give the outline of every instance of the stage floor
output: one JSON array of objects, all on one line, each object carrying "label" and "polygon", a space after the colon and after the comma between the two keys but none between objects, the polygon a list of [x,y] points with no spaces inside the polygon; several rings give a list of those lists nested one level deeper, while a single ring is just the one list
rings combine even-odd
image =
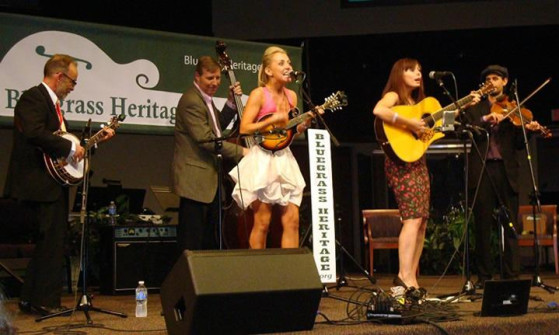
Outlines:
[{"label": "stage floor", "polygon": [[[371,297],[371,289],[378,288],[389,290],[394,275],[384,275],[380,274],[374,277],[378,282],[374,285],[360,275],[347,275],[348,286],[337,289],[334,285],[327,290],[328,294],[321,299],[319,310],[313,329],[294,334],[470,334],[478,332],[480,334],[557,334],[559,327],[559,308],[556,303],[559,293],[552,294],[539,287],[532,287],[527,314],[521,316],[503,317],[480,317],[475,314],[481,310],[481,298],[470,301],[466,300],[450,303],[424,305],[423,314],[408,324],[402,325],[382,323],[381,319],[367,321],[364,307],[352,302],[345,301],[365,302]],[[161,306],[159,294],[151,293],[149,298],[147,319],[134,317],[135,303],[133,295],[118,296],[100,295],[94,291],[93,306],[107,310],[125,313],[129,316],[124,318],[92,311],[90,315],[93,323],[87,326],[84,311],[78,311],[69,317],[57,317],[39,322],[35,322],[35,317],[23,314],[17,308],[18,299],[4,300],[4,307],[13,326],[22,334],[113,334],[122,333],[145,334],[167,334],[166,328]],[[448,276],[443,278],[422,276],[419,281],[428,291],[431,298],[460,292],[466,282],[465,278],[458,276]],[[559,276],[546,272],[540,276],[546,285],[559,286]],[[76,296],[68,295],[63,296],[63,304],[67,306],[76,306],[75,300],[82,294]],[[532,274],[524,274],[520,278],[531,279]],[[235,325],[231,324],[231,332],[235,333]],[[366,287],[365,291],[355,287]],[[477,293],[484,292],[477,289]]]}]

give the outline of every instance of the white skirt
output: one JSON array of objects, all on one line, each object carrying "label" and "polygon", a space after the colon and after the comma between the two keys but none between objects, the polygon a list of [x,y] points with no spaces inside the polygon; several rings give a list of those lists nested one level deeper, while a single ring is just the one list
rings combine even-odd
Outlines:
[{"label": "white skirt", "polygon": [[300,207],[302,199],[303,191],[306,185],[296,160],[289,147],[272,153],[261,148],[257,144],[250,149],[250,153],[246,156],[242,158],[238,165],[228,173],[236,183],[231,197],[236,201],[240,208],[246,209],[251,203],[258,199],[262,202],[272,204],[278,204],[285,207],[290,202]]}]

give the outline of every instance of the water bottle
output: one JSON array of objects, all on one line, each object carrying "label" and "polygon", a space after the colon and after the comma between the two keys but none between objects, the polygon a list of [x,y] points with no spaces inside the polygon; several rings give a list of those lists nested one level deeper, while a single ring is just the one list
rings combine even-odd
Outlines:
[{"label": "water bottle", "polygon": [[147,307],[148,291],[145,285],[144,286],[144,281],[139,281],[138,286],[135,291],[136,293],[136,311],[135,313],[136,317],[147,317]]},{"label": "water bottle", "polygon": [[111,201],[108,208],[109,222],[110,225],[116,225],[116,205],[114,201]]}]

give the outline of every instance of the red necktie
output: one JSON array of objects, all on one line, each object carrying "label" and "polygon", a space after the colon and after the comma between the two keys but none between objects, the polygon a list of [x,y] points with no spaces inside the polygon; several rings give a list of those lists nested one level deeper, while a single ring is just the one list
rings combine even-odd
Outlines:
[{"label": "red necktie", "polygon": [[58,100],[55,105],[56,109],[60,124],[60,128],[65,131],[65,126],[63,120],[62,111],[61,113],[60,104]]}]

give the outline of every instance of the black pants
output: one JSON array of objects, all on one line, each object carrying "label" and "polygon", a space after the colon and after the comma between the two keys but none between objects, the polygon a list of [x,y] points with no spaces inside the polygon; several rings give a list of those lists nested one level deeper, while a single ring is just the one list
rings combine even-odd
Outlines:
[{"label": "black pants", "polygon": [[21,290],[20,299],[31,303],[38,306],[55,307],[60,306],[62,290],[62,270],[64,265],[65,241],[68,229],[68,199],[67,192],[63,192],[62,196],[54,202],[24,202],[25,209],[31,211],[37,216],[37,220],[39,224],[35,232],[35,241],[36,245],[34,251],[33,256],[27,267],[24,283]]},{"label": "black pants", "polygon": [[[486,167],[487,174],[484,174],[478,193],[478,198],[473,208],[475,233],[475,259],[478,272],[478,277],[483,280],[490,279],[495,271],[493,256],[491,252],[492,247],[491,232],[499,228],[498,224],[505,224],[504,239],[503,264],[502,274],[504,278],[509,278],[517,276],[520,272],[519,257],[518,253],[519,251],[517,240],[509,229],[508,222],[498,222],[494,217],[494,210],[503,205],[509,210],[510,220],[513,224],[517,232],[521,232],[517,222],[518,204],[518,194],[513,191],[507,179],[503,161],[488,161]],[[489,175],[495,186],[495,190],[492,185],[487,175]],[[502,204],[498,201],[500,197]]]},{"label": "black pants", "polygon": [[212,202],[208,204],[199,202],[181,197],[179,211],[179,223],[177,229],[177,242],[179,249],[180,254],[185,250],[214,250],[219,248],[218,224],[219,219],[218,215],[219,209],[218,197],[216,196]]}]

